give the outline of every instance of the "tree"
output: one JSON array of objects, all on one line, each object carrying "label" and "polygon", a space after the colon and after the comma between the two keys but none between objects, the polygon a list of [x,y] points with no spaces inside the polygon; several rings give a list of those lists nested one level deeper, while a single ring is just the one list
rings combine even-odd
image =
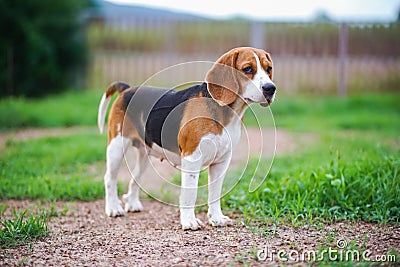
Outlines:
[{"label": "tree", "polygon": [[0,7],[0,89],[0,96],[14,95],[39,96],[48,93],[57,92],[70,87],[77,74],[83,70],[87,52],[84,39],[82,14],[85,8],[89,6],[89,1],[77,0],[60,1],[48,0],[0,0]]}]

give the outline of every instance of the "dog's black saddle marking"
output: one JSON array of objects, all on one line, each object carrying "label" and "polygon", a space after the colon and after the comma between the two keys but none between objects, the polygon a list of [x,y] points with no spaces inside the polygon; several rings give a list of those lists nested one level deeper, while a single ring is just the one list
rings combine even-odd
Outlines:
[{"label": "dog's black saddle marking", "polygon": [[125,93],[123,101],[127,116],[133,122],[139,133],[148,146],[152,147],[153,142],[163,148],[179,154],[178,136],[180,125],[187,102],[190,98],[202,95],[203,97],[212,98],[208,91],[206,82],[180,91],[162,88],[150,87],[138,87],[130,91]]}]

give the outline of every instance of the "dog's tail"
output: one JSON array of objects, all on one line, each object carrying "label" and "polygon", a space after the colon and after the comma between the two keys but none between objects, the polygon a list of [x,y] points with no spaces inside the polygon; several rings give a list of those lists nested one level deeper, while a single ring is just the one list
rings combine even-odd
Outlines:
[{"label": "dog's tail", "polygon": [[105,117],[106,117],[107,109],[111,99],[112,95],[116,92],[120,93],[129,88],[131,87],[127,84],[122,82],[114,82],[108,87],[106,91],[103,95],[99,105],[98,114],[98,126],[100,133],[103,133]]}]

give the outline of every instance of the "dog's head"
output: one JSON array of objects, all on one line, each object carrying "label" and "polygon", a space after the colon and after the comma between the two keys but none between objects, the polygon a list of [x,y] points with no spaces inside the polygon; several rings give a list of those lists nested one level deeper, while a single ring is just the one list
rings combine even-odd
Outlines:
[{"label": "dog's head", "polygon": [[254,103],[259,103],[263,106],[269,106],[273,101],[275,96],[276,86],[272,81],[273,73],[273,65],[272,60],[269,54],[263,50],[249,47],[235,48],[222,55],[208,72],[206,78],[210,95],[221,105],[229,105],[236,101],[238,97],[244,100],[247,104]]}]

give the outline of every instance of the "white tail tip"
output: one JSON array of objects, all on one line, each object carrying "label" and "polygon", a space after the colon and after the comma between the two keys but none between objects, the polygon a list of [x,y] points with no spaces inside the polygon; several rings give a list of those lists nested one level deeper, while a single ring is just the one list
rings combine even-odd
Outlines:
[{"label": "white tail tip", "polygon": [[106,98],[106,94],[103,94],[102,98],[99,105],[98,114],[98,126],[100,133],[103,133],[104,129],[104,124],[108,106],[111,99],[111,96],[110,98]]}]

